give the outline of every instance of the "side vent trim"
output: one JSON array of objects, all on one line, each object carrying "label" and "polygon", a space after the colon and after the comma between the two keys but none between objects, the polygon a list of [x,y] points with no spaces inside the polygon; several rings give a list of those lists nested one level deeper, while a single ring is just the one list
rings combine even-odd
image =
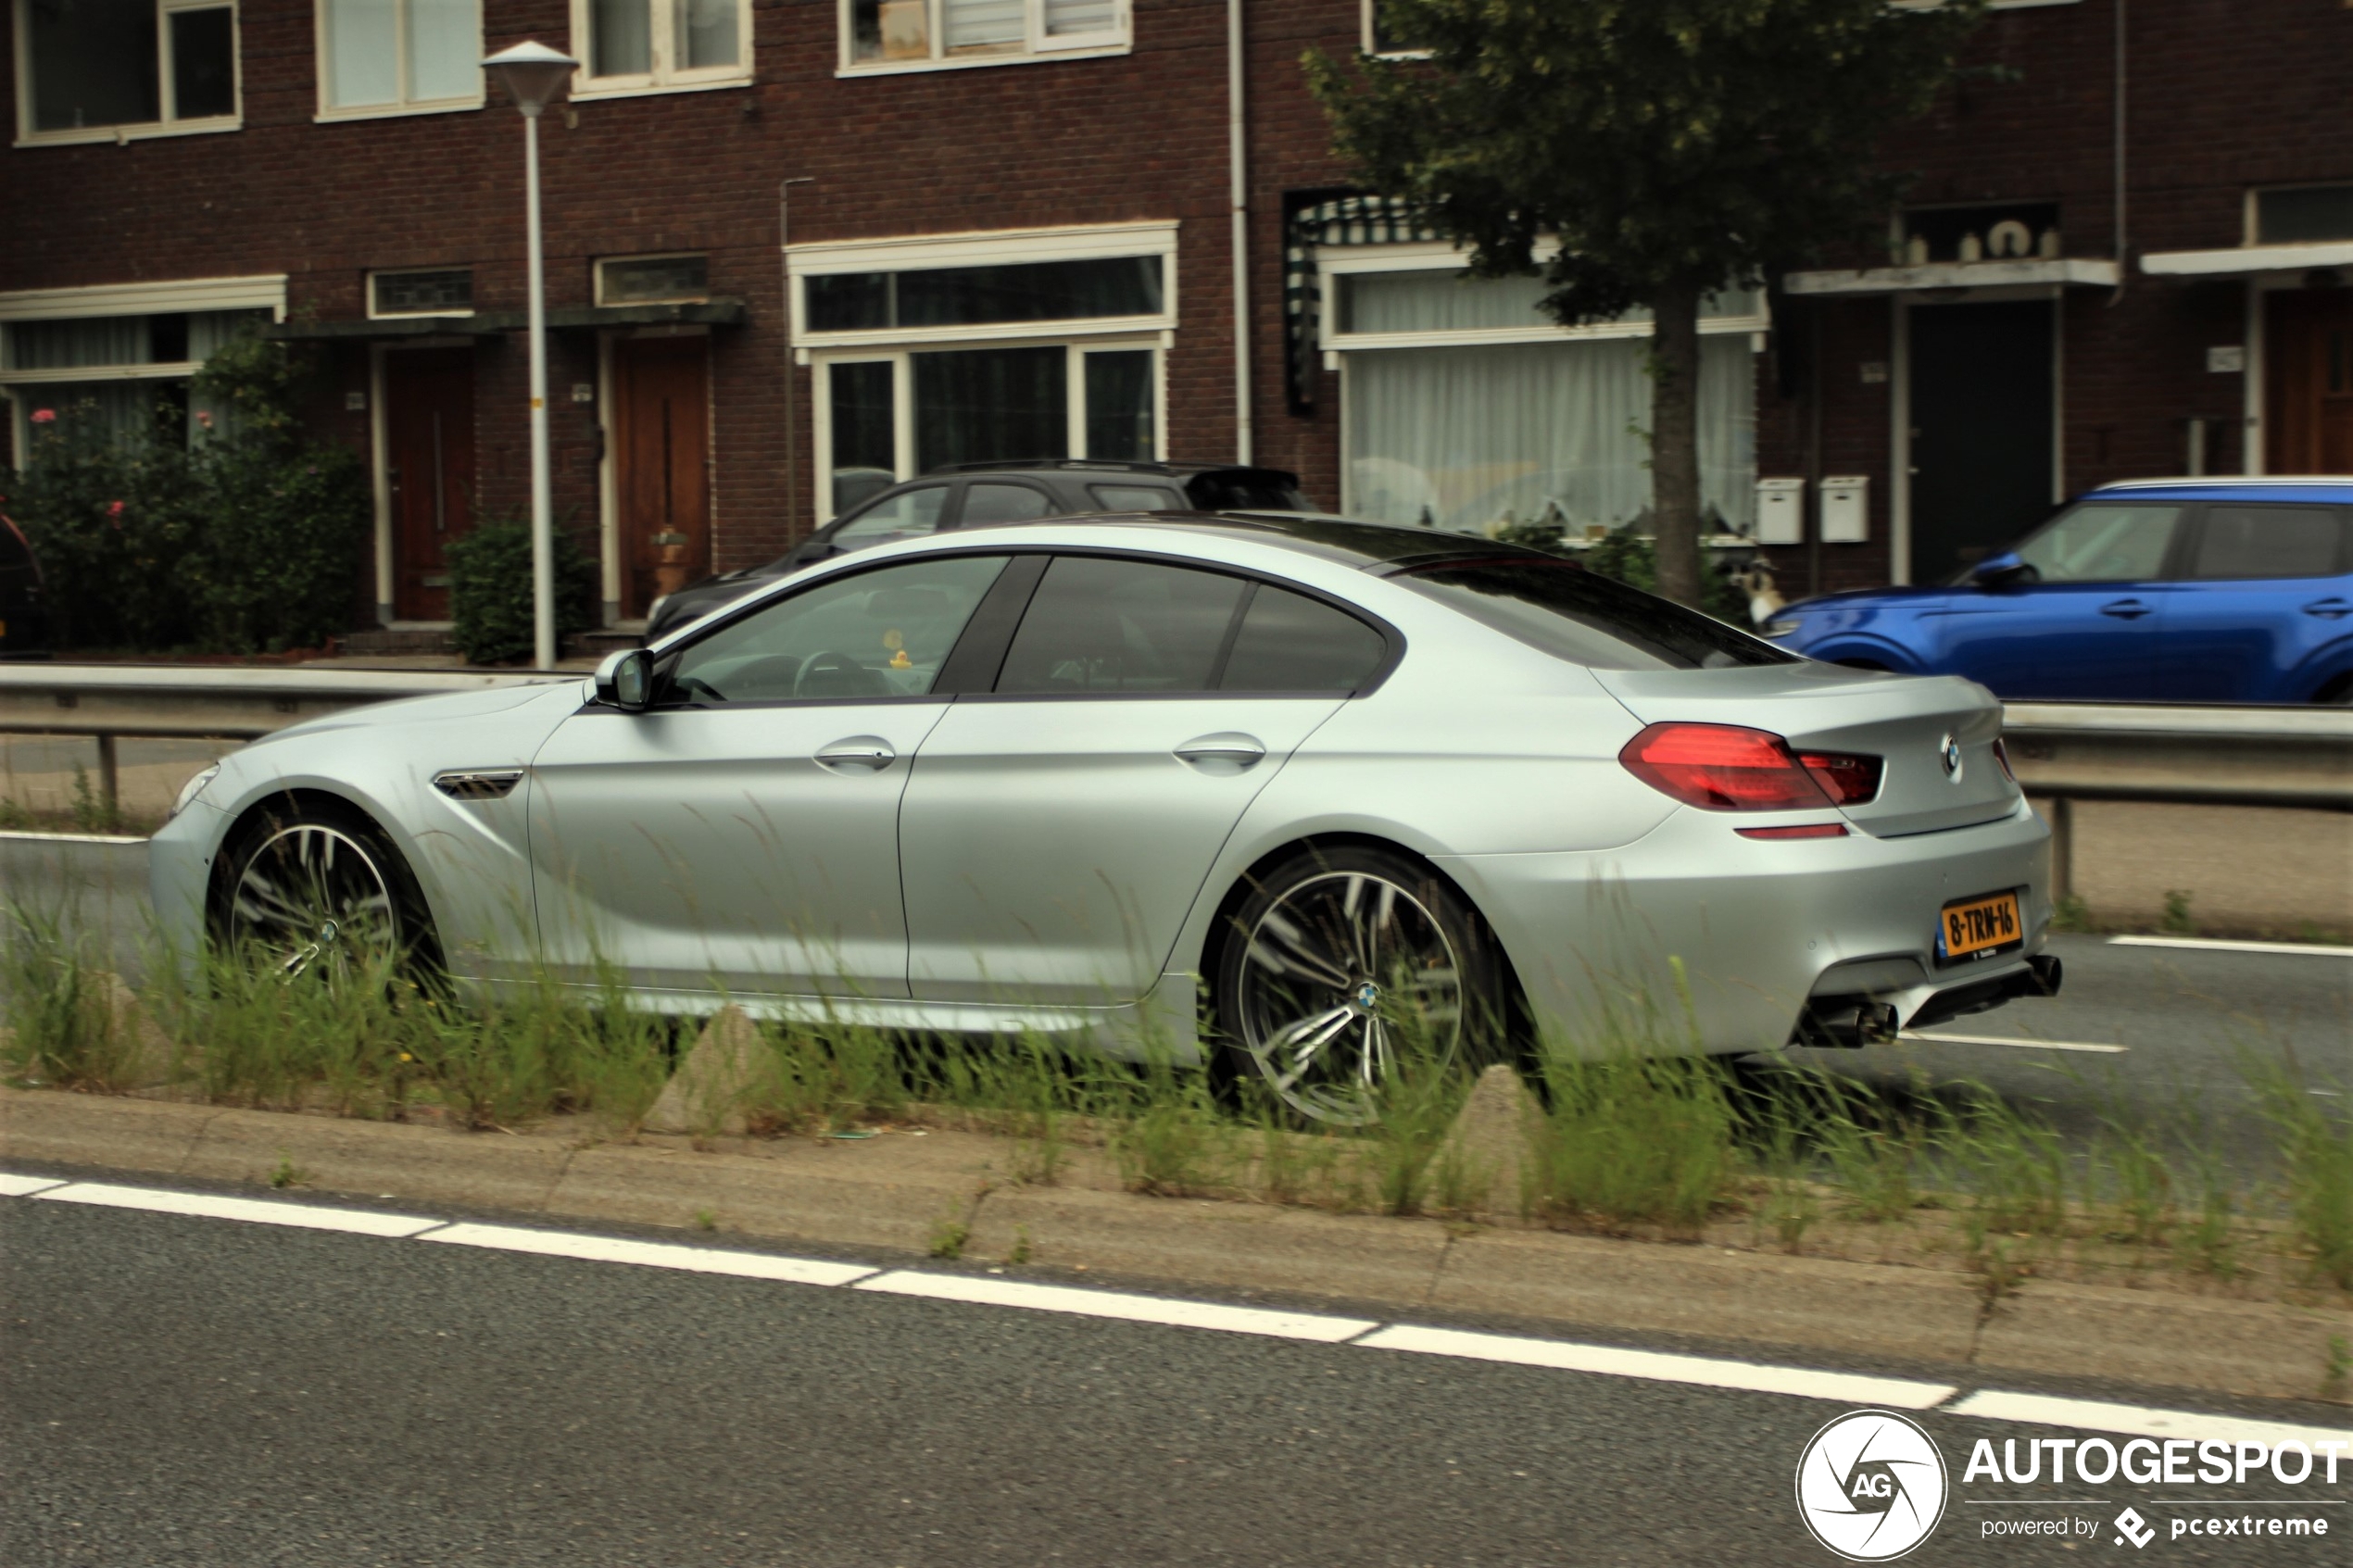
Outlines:
[{"label": "side vent trim", "polygon": [[447,796],[459,800],[492,800],[505,798],[524,775],[522,768],[446,771],[435,775],[433,781],[434,787]]}]

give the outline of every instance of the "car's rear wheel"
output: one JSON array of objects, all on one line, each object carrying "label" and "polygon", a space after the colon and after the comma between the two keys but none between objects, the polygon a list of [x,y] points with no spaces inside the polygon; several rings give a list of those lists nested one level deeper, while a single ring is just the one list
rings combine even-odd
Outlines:
[{"label": "car's rear wheel", "polygon": [[1506,966],[1483,922],[1444,878],[1406,855],[1376,847],[1345,846],[1304,852],[1260,874],[1231,913],[1212,977],[1214,1018],[1228,1065],[1239,1078],[1261,1084],[1293,1112],[1311,1121],[1351,1125],[1372,1120],[1401,1073],[1435,1073],[1504,1058],[1510,1034]]},{"label": "car's rear wheel", "polygon": [[425,900],[399,851],[379,827],[357,809],[332,801],[301,798],[260,813],[242,827],[221,862],[213,911],[214,936],[229,950],[289,980],[308,975],[336,979],[358,975],[422,974],[437,969],[438,952]]}]

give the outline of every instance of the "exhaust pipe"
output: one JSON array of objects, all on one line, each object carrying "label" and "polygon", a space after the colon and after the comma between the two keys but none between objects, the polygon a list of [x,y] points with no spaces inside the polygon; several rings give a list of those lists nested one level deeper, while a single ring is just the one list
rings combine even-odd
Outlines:
[{"label": "exhaust pipe", "polygon": [[1792,1044],[1827,1048],[1856,1048],[1891,1042],[1897,1035],[1899,1022],[1895,1007],[1861,997],[1836,997],[1813,999],[1800,1016]]},{"label": "exhaust pipe", "polygon": [[[1894,1006],[1859,996],[1813,997],[1800,1016],[1789,1044],[1827,1048],[1857,1048],[1892,1042],[1905,1025]],[[2063,964],[2057,956],[2036,955],[2028,959],[2026,968],[1994,980],[1968,984],[1932,995],[1909,1022],[1908,1028],[1920,1029],[1994,1008],[2018,997],[2057,997],[2063,982]]]}]

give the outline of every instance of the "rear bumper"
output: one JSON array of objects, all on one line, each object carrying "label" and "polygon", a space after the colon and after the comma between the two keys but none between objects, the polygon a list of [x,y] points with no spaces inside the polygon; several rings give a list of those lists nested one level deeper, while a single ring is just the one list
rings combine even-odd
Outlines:
[{"label": "rear bumper", "polygon": [[[1806,1015],[1860,1001],[1892,1010],[1900,1026],[1913,1026],[2041,992],[2033,963],[2049,930],[2048,830],[2021,802],[2005,818],[1969,827],[1903,837],[1758,842],[1739,837],[1728,814],[1680,809],[1636,843],[1604,852],[1451,857],[1438,861],[1482,909],[1510,957],[1539,1028],[1550,1039],[1585,1055],[1630,1048],[1725,1053],[1777,1048],[1792,1040]],[[2018,889],[2026,938],[2019,950],[1973,964],[1939,965],[1932,950],[1940,909],[1950,900],[2004,889]]]}]

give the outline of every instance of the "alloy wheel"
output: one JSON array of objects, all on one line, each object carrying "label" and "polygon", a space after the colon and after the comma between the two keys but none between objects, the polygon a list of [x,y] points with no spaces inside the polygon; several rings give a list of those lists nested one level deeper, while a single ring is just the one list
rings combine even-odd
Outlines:
[{"label": "alloy wheel", "polygon": [[264,840],[245,859],[232,893],[228,926],[232,946],[271,965],[286,980],[318,970],[332,977],[387,971],[400,957],[400,931],[393,886],[378,857],[356,837],[340,828],[313,822],[283,827]]},{"label": "alloy wheel", "polygon": [[1459,1048],[1463,1017],[1461,960],[1439,918],[1412,891],[1381,876],[1359,871],[1334,871],[1309,877],[1277,897],[1251,928],[1240,958],[1238,997],[1241,1042],[1266,1085],[1298,1113],[1316,1121],[1353,1124],[1373,1119],[1377,1092],[1399,1069],[1401,1053],[1424,1051],[1441,1063]]}]

